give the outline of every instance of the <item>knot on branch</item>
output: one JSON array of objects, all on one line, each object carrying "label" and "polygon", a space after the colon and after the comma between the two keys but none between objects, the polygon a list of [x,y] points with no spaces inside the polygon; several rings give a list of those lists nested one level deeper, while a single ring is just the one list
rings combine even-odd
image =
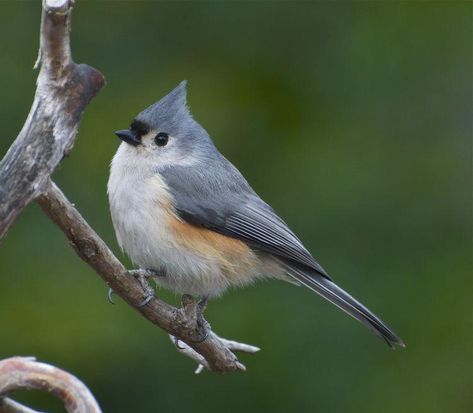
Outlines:
[{"label": "knot on branch", "polygon": [[203,314],[205,307],[205,303],[199,302],[195,300],[190,296],[184,295],[182,299],[182,307],[175,310],[175,324],[177,332],[177,337],[189,342],[198,343],[205,341],[209,334],[211,329],[210,324],[204,319]]},{"label": "knot on branch", "polygon": [[[105,84],[105,78],[98,70],[86,64],[79,64],[73,63],[68,67],[70,73],[65,84],[61,85],[63,92],[67,97],[65,108],[67,113],[74,117],[74,119],[77,123],[77,112],[82,112],[83,110]],[[79,111],[78,108],[82,109]]]},{"label": "knot on branch", "polygon": [[[75,238],[70,243],[73,247],[77,253],[83,260],[88,261],[93,260],[98,254],[97,248],[95,243],[88,238]],[[75,235],[72,229],[71,231],[71,235]]]}]

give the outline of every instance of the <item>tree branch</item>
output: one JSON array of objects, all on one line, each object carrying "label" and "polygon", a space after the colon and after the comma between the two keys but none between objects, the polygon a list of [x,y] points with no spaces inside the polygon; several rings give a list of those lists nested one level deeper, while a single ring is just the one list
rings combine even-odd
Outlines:
[{"label": "tree branch", "polygon": [[22,129],[0,164],[0,242],[4,237],[12,223],[25,206],[41,193],[50,176],[64,156],[67,156],[72,148],[77,131],[84,109],[105,83],[101,73],[87,65],[72,62],[69,44],[70,18],[73,0],[44,0],[40,37],[40,58],[42,65],[38,78],[35,96],[30,112]]},{"label": "tree branch", "polygon": [[[143,307],[138,306],[146,297],[146,293],[137,279],[131,275],[79,213],[54,183],[50,181],[37,201],[43,210],[61,229],[65,234],[78,255],[93,268],[118,295],[150,321],[189,346],[203,357],[207,362],[206,367],[213,371],[221,373],[239,370],[244,370],[244,367],[230,350],[229,346],[211,331],[206,339],[201,342],[196,342],[204,334],[202,326],[197,322],[199,309],[197,303],[193,302],[184,303],[183,307],[178,309],[157,298],[153,298]],[[237,349],[244,351],[244,347]]]},{"label": "tree branch", "polygon": [[43,0],[43,8],[40,37],[40,55],[41,66],[33,105],[22,129],[0,164],[0,243],[17,216],[28,203],[36,199],[43,210],[64,232],[78,255],[98,273],[116,293],[151,322],[186,344],[187,351],[181,351],[212,371],[222,373],[245,369],[231,350],[253,353],[259,349],[252,346],[223,340],[210,331],[206,338],[207,322],[201,323],[201,308],[196,302],[186,301],[181,309],[175,308],[156,298],[152,299],[143,306],[139,306],[147,292],[143,290],[142,284],[125,268],[50,179],[52,173],[62,159],[71,151],[83,112],[90,101],[104,85],[104,77],[90,66],[73,63],[71,55],[69,34],[73,0]]},{"label": "tree branch", "polygon": [[37,362],[34,358],[20,357],[14,357],[0,361],[0,412],[5,413],[32,413],[36,412],[10,399],[2,397],[10,393],[21,390],[41,390],[50,393],[59,398],[63,401],[67,411],[71,413],[100,413],[101,410],[92,394],[86,386],[78,379],[72,375],[56,367],[43,363]]}]

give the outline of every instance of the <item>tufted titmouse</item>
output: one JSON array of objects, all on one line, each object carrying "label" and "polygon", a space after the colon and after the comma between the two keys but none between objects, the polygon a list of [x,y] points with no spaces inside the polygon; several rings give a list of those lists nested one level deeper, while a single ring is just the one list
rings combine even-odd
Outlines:
[{"label": "tufted titmouse", "polygon": [[112,161],[108,189],[112,219],[119,245],[139,268],[152,270],[164,275],[155,280],[158,284],[177,293],[205,297],[216,297],[228,288],[242,286],[264,277],[272,277],[303,285],[314,291],[365,325],[392,347],[404,344],[394,331],[364,306],[335,284],[282,219],[258,196],[238,170],[217,150],[207,132],[192,117],[186,104],[186,84],[184,80],[166,96],[137,115],[128,129],[115,132],[122,141]]}]

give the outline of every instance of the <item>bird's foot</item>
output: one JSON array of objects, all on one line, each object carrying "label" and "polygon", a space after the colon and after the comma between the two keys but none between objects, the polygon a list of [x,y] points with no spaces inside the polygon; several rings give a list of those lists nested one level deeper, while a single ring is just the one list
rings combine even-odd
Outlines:
[{"label": "bird's foot", "polygon": [[[154,297],[154,289],[149,285],[148,278],[160,277],[160,274],[153,270],[147,269],[138,269],[134,270],[129,270],[128,273],[137,279],[143,289],[145,293],[145,298],[135,306],[142,307],[148,304]],[[114,291],[111,287],[108,292],[108,301],[112,304],[114,304],[113,297]]]},{"label": "bird's foot", "polygon": [[203,297],[198,301],[194,300],[192,296],[186,294],[182,296],[182,306],[188,315],[191,315],[195,323],[195,336],[192,340],[193,342],[198,343],[205,341],[209,335],[211,330],[210,325],[204,318],[203,315],[207,305],[207,297]]},{"label": "bird's foot", "polygon": [[[202,297],[201,297],[197,304],[197,325],[202,328],[206,328],[206,324],[208,324],[208,322],[204,319],[203,315],[208,303],[208,297],[204,296]],[[205,339],[208,335],[208,332],[206,336]]]},{"label": "bird's foot", "polygon": [[136,270],[129,270],[129,274],[136,278],[140,284],[145,294],[144,300],[136,305],[138,307],[142,307],[148,304],[154,297],[154,289],[150,285],[148,281],[150,278],[159,276],[156,272],[148,269],[145,270],[141,269]]},{"label": "bird's foot", "polygon": [[201,296],[199,301],[198,302],[199,307],[201,308],[201,309],[202,314],[205,310],[207,306],[208,302],[208,297],[206,296]]},{"label": "bird's foot", "polygon": [[110,304],[115,304],[115,301],[114,303],[113,298],[114,290],[111,288],[110,287],[107,294],[107,298]]}]

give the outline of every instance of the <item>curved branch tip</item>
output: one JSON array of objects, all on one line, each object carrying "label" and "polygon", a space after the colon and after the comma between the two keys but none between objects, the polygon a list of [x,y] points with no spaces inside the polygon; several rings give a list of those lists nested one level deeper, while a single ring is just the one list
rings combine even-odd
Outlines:
[{"label": "curved branch tip", "polygon": [[68,412],[78,412],[101,413],[101,410],[94,397],[90,391],[84,383],[71,374],[61,369],[45,363],[37,362],[34,357],[11,357],[11,358],[0,361],[0,398],[15,391],[22,390],[41,390],[52,394],[60,398],[63,402]]}]

